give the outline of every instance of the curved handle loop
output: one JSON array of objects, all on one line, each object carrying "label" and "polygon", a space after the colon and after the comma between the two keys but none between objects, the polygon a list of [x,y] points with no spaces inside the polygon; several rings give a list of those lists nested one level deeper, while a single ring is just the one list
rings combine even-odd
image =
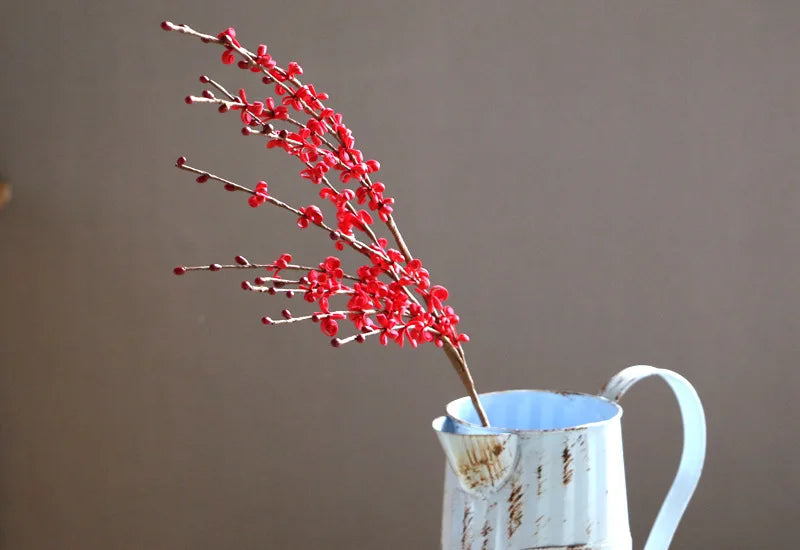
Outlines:
[{"label": "curved handle loop", "polygon": [[637,382],[651,376],[660,376],[672,389],[678,401],[683,423],[683,448],[677,474],[657,516],[643,550],[667,550],[681,518],[699,481],[704,461],[706,449],[706,422],[703,408],[697,393],[691,384],[682,376],[672,371],[644,365],[638,365],[626,368],[610,379],[601,391],[600,395],[616,402]]}]

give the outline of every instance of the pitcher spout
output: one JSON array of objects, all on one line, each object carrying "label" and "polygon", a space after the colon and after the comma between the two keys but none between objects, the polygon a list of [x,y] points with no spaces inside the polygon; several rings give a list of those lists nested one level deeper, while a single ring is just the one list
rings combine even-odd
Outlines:
[{"label": "pitcher spout", "polygon": [[445,454],[448,463],[463,489],[470,494],[490,493],[502,487],[513,472],[517,461],[517,435],[492,428],[486,428],[458,423],[446,415],[433,420],[432,427],[436,432]]}]

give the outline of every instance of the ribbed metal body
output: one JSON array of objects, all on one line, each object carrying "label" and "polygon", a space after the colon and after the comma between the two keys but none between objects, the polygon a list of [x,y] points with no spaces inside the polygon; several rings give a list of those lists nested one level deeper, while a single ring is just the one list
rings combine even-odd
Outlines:
[{"label": "ribbed metal body", "polygon": [[684,453],[678,475],[648,541],[647,550],[666,549],[699,477],[705,451],[705,421],[699,399],[689,383],[671,371],[639,366],[624,370],[610,381],[603,396],[533,390],[515,390],[481,395],[481,399],[494,428],[481,428],[467,397],[454,401],[447,406],[448,415],[436,419],[433,424],[447,457],[443,510],[442,549],[448,550],[602,549],[631,550],[631,541],[629,529],[621,428],[622,411],[616,401],[636,380],[653,375],[661,375],[676,392],[685,424],[690,421],[694,427],[685,432]]}]

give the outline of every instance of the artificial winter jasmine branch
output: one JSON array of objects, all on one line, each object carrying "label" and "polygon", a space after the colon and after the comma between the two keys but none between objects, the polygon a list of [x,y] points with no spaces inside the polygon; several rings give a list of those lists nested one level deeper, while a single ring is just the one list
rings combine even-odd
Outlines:
[{"label": "artificial winter jasmine branch", "polygon": [[[317,305],[318,311],[298,317],[285,308],[278,319],[262,316],[262,323],[270,326],[305,322],[318,323],[335,348],[353,342],[362,343],[374,335],[382,345],[431,343],[443,349],[467,391],[483,425],[489,426],[470,372],[462,344],[470,339],[458,329],[459,317],[446,302],[449,294],[444,286],[431,284],[429,273],[418,258],[414,257],[394,219],[394,199],[386,195],[386,185],[373,179],[381,167],[377,161],[364,158],[341,114],[324,104],[330,96],[299,80],[304,70],[294,61],[282,69],[261,43],[254,53],[240,44],[232,27],[214,36],[202,33],[184,25],[162,22],[163,30],[174,31],[222,47],[221,62],[258,75],[274,91],[263,100],[251,101],[243,88],[235,95],[217,81],[204,74],[199,81],[209,87],[197,95],[186,96],[185,103],[215,106],[220,113],[238,112],[242,135],[264,137],[266,149],[281,150],[301,161],[300,177],[319,187],[318,197],[332,206],[335,221],[329,221],[318,205],[292,206],[274,196],[265,180],[251,188],[187,164],[185,156],[176,160],[176,168],[196,175],[197,183],[216,182],[228,191],[247,194],[249,207],[257,208],[267,204],[295,215],[298,228],[316,227],[326,232],[339,252],[349,248],[367,260],[350,275],[344,272],[340,258],[330,255],[316,266],[293,263],[291,254],[284,253],[270,263],[253,263],[239,255],[233,264],[214,263],[203,266],[180,266],[173,269],[176,276],[196,271],[255,269],[266,273],[241,283],[243,290],[291,298],[300,294],[306,302]],[[356,333],[339,338],[339,322],[347,320]],[[379,219],[394,242],[378,236],[374,216]],[[337,173],[341,186],[333,185],[331,176]],[[332,301],[343,302],[342,307],[332,307]],[[281,276],[283,270],[294,276]]]}]

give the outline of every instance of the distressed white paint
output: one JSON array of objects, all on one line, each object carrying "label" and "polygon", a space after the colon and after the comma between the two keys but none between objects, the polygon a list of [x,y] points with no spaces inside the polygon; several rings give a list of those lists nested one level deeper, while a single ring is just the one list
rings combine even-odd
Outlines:
[{"label": "distressed white paint", "polygon": [[467,398],[454,401],[447,406],[448,416],[436,419],[433,424],[447,457],[441,546],[445,550],[522,550],[537,548],[573,548],[631,550],[628,520],[621,427],[622,410],[616,402],[634,382],[651,375],[662,376],[676,392],[684,421],[684,450],[678,474],[651,533],[645,550],[666,549],[700,475],[705,452],[705,421],[701,404],[691,385],[676,373],[638,365],[622,371],[608,383],[601,396],[528,390],[498,392],[482,395],[481,399],[495,428],[481,428]]}]

